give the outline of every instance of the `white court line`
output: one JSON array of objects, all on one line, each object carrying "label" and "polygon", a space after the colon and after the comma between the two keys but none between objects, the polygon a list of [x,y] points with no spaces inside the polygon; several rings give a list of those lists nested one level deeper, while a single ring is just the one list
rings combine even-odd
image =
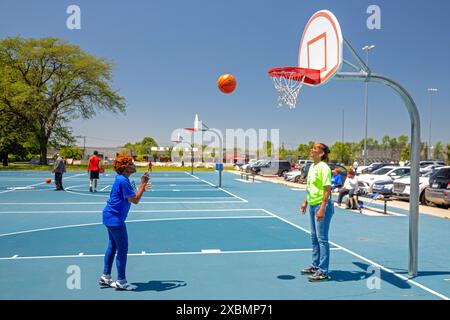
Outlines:
[{"label": "white court line", "polygon": [[[170,197],[172,196],[166,197],[159,197],[145,196],[144,194],[143,199],[194,199],[198,200],[205,199],[230,199],[230,197],[214,197],[216,196],[210,197],[211,196],[203,197]],[[109,198],[109,195],[105,194],[92,194],[87,192],[83,193],[78,191],[73,191],[72,188],[77,187],[79,186],[77,185],[75,186],[70,186],[65,188],[65,191],[72,194],[76,194],[78,195],[94,197]],[[144,203],[141,200],[140,203]]]},{"label": "white court line", "polygon": [[[399,274],[392,270],[367,258],[352,251],[329,240],[329,243],[346,252],[364,261],[365,261],[371,265],[375,266],[397,277],[406,282],[414,285],[442,299],[446,300],[450,300],[450,298],[427,287],[411,279]],[[309,234],[310,234],[310,231],[287,220],[265,209],[261,209],[266,213],[283,221]]]},{"label": "white court line", "polygon": [[[172,210],[168,209],[160,210],[130,210],[129,213],[156,213],[179,212],[229,212],[240,211],[238,212],[245,211],[263,211],[263,209],[256,209],[239,208],[235,209],[179,209],[181,210],[176,209]],[[0,214],[4,213],[13,214],[25,214],[29,213],[32,214],[43,213],[57,213],[59,214],[63,211],[59,210],[43,210],[39,211],[16,211],[0,212]],[[98,214],[101,213],[102,209],[97,210],[64,210],[63,213],[94,213]]]},{"label": "white court line", "polygon": [[[219,250],[221,251],[215,254],[243,254],[266,253],[274,253],[297,252],[310,252],[313,250],[309,248],[300,248],[296,249],[284,249],[250,250],[235,250],[225,251]],[[18,260],[41,259],[50,259],[73,258],[83,258],[100,257],[104,257],[104,253],[101,254],[83,254],[82,256],[78,255],[69,255],[47,256],[23,256],[25,257],[17,256],[15,258],[9,257],[4,257],[0,258],[0,261],[5,260]],[[192,252],[171,252],[149,253],[145,251],[141,251],[140,253],[128,253],[128,256],[136,256],[140,257],[147,256],[160,256],[183,255],[201,255],[212,254],[209,252],[196,251]],[[336,248],[330,248],[330,250],[336,251],[342,249]]]},{"label": "white court line", "polygon": [[[189,220],[209,220],[232,219],[273,219],[273,216],[263,215],[256,215],[254,216],[221,216],[213,217],[215,216],[205,217],[191,217],[169,218],[159,218],[147,219],[131,220],[127,220],[127,225],[128,223],[149,222],[172,221]],[[3,237],[15,235],[22,234],[53,230],[73,228],[90,226],[99,225],[104,225],[100,221],[95,223],[81,224],[44,228],[28,230],[9,233],[4,234],[0,234],[0,237]]]},{"label": "white court line", "polygon": [[[47,184],[45,181],[43,182],[42,182],[25,186],[23,187],[35,187],[35,186]],[[65,180],[82,175],[88,175],[85,173],[81,173],[83,174],[78,174],[71,176],[65,178]],[[0,194],[9,192],[18,191],[17,189],[13,189],[11,190],[1,191]],[[31,178],[29,179],[33,179],[35,178]]]},{"label": "white court line", "polygon": [[101,189],[99,190],[102,191],[103,191],[110,187],[110,185],[109,185],[105,187]]},{"label": "white court line", "polygon": [[[203,179],[197,178],[200,180],[212,186],[217,188],[217,189],[222,191],[236,198],[242,200],[240,201],[245,202],[247,203],[248,201],[228,191],[222,188],[219,188],[217,187],[213,184]],[[193,176],[190,173],[186,172],[185,173],[187,174],[191,176]]]},{"label": "white court line", "polygon": [[[229,200],[231,201],[140,201],[139,204],[182,204],[193,203],[199,204],[222,203],[241,203],[244,201]],[[65,202],[39,203],[33,202],[31,203],[21,202],[1,203],[0,201],[0,206],[7,205],[78,205],[85,204],[83,205],[100,204],[104,206],[105,202]],[[230,200],[230,197],[225,198]]]},{"label": "white court line", "polygon": [[255,183],[262,183],[259,181],[255,181],[253,182],[248,180],[242,179],[240,179],[238,178],[233,180],[244,183],[252,183],[250,184]]}]

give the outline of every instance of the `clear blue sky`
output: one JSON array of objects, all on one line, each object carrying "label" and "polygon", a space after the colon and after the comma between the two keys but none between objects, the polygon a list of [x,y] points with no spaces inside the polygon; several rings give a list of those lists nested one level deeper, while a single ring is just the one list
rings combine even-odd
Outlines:
[{"label": "clear blue sky", "polygon": [[[409,0],[374,1],[356,0],[335,1],[287,0],[272,1],[260,0],[176,0],[120,1],[42,0],[38,1],[0,0],[0,38],[19,35],[23,37],[60,37],[97,56],[103,56],[115,61],[113,86],[127,99],[127,115],[102,113],[87,121],[75,121],[71,123],[75,134],[87,136],[87,146],[114,146],[127,141],[135,142],[146,136],[154,137],[160,144],[168,144],[173,128],[192,126],[195,112],[208,126],[221,129],[232,128],[280,129],[281,140],[291,147],[314,139],[330,144],[341,140],[342,109],[345,109],[345,141],[358,141],[364,137],[364,85],[360,83],[330,81],[325,87],[304,89],[296,110],[277,108],[275,91],[267,72],[270,67],[296,65],[299,43],[303,29],[311,14],[322,9],[331,10],[339,20],[344,36],[364,56],[361,48],[367,44],[375,44],[376,48],[370,52],[370,65],[373,71],[392,77],[406,88],[415,100],[421,116],[422,141],[427,141],[430,116],[427,88],[436,87],[440,91],[433,96],[432,142],[441,141],[450,144],[450,63],[449,59],[450,45],[450,0],[413,1]],[[378,84],[371,84],[369,95],[369,137],[410,135],[410,123],[409,116],[400,98],[390,89]],[[230,73],[237,77],[238,87],[233,94],[225,95],[216,90],[216,79],[223,73]],[[72,3],[81,7],[81,30],[67,30],[66,25],[66,7]],[[375,4],[381,7],[381,30],[369,30],[366,26],[367,6]],[[346,51],[344,58],[351,59]]]}]

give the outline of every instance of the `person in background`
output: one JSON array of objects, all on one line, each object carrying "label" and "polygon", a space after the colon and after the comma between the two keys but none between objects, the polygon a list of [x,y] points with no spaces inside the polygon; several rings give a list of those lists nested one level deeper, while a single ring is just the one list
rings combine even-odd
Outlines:
[{"label": "person in background", "polygon": [[355,172],[356,172],[357,169],[359,165],[356,159],[354,160],[356,161],[354,161],[352,166]]},{"label": "person in background", "polygon": [[62,158],[58,152],[54,156],[55,161],[54,164],[52,172],[53,173],[55,174],[55,179],[54,177],[56,187],[55,191],[63,191],[64,189],[62,183],[62,179],[63,175],[66,171],[66,167],[65,162]]},{"label": "person in background", "polygon": [[341,188],[343,184],[342,177],[342,176],[339,169],[337,168],[336,168],[332,171],[332,175],[331,188],[332,191],[338,188]]},{"label": "person in background", "polygon": [[348,194],[350,199],[351,198],[352,198],[359,193],[358,179],[357,178],[353,169],[349,169],[347,173],[347,178],[344,184],[344,185],[339,191],[338,199],[336,203],[339,206],[341,206],[342,200],[344,196]]},{"label": "person in background", "polygon": [[152,161],[149,161],[148,164],[148,171],[151,172],[152,172],[152,165],[153,167]]},{"label": "person in background", "polygon": [[101,161],[98,155],[98,151],[96,150],[95,150],[93,155],[89,158],[88,165],[88,171],[90,174],[90,184],[89,191],[92,192],[97,192],[97,182],[99,178],[99,176]]}]

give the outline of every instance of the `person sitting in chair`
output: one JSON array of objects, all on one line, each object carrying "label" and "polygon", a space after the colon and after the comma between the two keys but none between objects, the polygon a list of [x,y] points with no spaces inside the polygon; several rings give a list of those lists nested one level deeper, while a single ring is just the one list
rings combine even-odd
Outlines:
[{"label": "person sitting in chair", "polygon": [[341,206],[342,200],[344,196],[348,194],[351,200],[354,196],[359,194],[359,191],[358,180],[353,169],[349,169],[347,174],[347,178],[345,182],[343,187],[339,190],[339,194],[337,202],[337,206]]}]

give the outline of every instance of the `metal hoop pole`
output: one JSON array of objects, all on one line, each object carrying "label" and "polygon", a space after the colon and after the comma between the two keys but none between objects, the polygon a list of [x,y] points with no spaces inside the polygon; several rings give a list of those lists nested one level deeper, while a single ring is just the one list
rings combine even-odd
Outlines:
[{"label": "metal hoop pole", "polygon": [[371,81],[384,84],[393,89],[403,100],[410,116],[411,126],[411,172],[409,218],[409,256],[408,273],[411,278],[417,276],[418,270],[418,244],[419,210],[419,173],[420,139],[420,119],[418,110],[414,101],[410,95],[403,87],[393,80],[385,76],[378,74],[368,74],[364,72],[357,73],[353,72],[342,72],[336,74],[333,79],[340,80],[348,80],[366,82]]}]

